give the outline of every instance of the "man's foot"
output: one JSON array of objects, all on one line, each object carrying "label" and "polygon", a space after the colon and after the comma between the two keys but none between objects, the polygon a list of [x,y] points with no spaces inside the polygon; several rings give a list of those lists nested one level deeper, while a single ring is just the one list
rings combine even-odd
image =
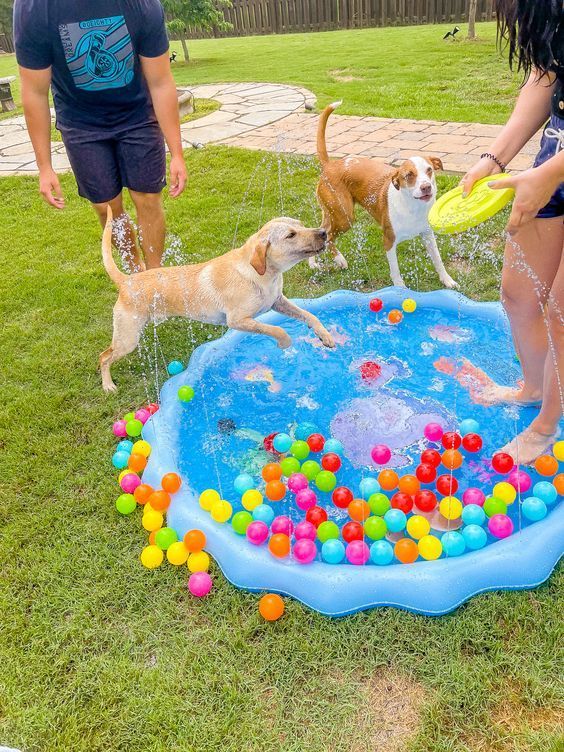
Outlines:
[{"label": "man's foot", "polygon": [[526,407],[542,405],[542,395],[537,396],[525,391],[522,387],[510,387],[493,384],[486,386],[480,394],[480,400],[482,405],[509,404]]},{"label": "man's foot", "polygon": [[549,434],[540,433],[528,427],[499,451],[509,454],[514,459],[515,463],[522,465],[528,465],[533,464],[536,459],[549,451],[553,443],[559,439],[560,431]]}]

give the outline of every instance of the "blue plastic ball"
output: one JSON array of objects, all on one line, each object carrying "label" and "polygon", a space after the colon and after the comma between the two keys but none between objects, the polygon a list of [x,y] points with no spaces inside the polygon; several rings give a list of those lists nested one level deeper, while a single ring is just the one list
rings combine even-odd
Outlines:
[{"label": "blue plastic ball", "polygon": [[406,515],[401,509],[392,508],[387,511],[384,516],[384,521],[385,521],[389,532],[394,533],[403,531],[406,527],[407,519]]},{"label": "blue plastic ball", "polygon": [[466,543],[463,535],[456,531],[449,531],[442,534],[441,541],[446,556],[454,557],[462,555],[466,548]]},{"label": "blue plastic ball", "polygon": [[254,520],[264,522],[268,526],[270,526],[275,517],[275,513],[273,509],[267,504],[261,504],[253,509],[252,514]]},{"label": "blue plastic ball", "polygon": [[338,439],[330,438],[326,440],[324,447],[324,452],[329,453],[334,453],[340,456],[344,456],[344,447],[342,443]]},{"label": "blue plastic ball", "polygon": [[462,436],[464,436],[470,433],[479,433],[480,429],[480,424],[475,419],[468,418],[461,421],[459,425],[459,431]]},{"label": "blue plastic ball", "polygon": [[523,514],[526,519],[535,522],[543,519],[547,515],[548,511],[545,501],[537,497],[533,496],[527,498],[522,502],[521,509]]},{"label": "blue plastic ball", "polygon": [[538,481],[533,488],[533,495],[544,502],[547,506],[552,504],[557,500],[558,493],[555,487],[551,482],[545,481]]},{"label": "blue plastic ball", "polygon": [[182,362],[177,360],[173,360],[168,364],[167,369],[168,373],[172,376],[180,374],[184,370],[184,366]]},{"label": "blue plastic ball", "polygon": [[295,439],[297,440],[306,441],[309,436],[315,433],[319,433],[317,426],[314,424],[309,422],[305,422],[298,425],[295,431]]},{"label": "blue plastic ball", "polygon": [[373,563],[380,566],[384,566],[390,564],[394,557],[394,551],[392,546],[387,540],[377,540],[370,547],[370,558]]},{"label": "blue plastic ball", "polygon": [[235,478],[234,483],[234,489],[239,495],[243,495],[246,491],[255,488],[255,482],[253,478],[250,474],[246,473],[241,473]]},{"label": "blue plastic ball", "polygon": [[118,444],[116,448],[116,452],[125,452],[129,454],[132,452],[133,446],[133,442],[129,440],[121,440]]},{"label": "blue plastic ball", "polygon": [[481,506],[474,504],[468,504],[463,508],[462,515],[462,521],[467,525],[483,525],[486,519],[486,514]]},{"label": "blue plastic ball", "polygon": [[127,467],[130,454],[125,451],[116,451],[112,458],[112,464],[116,469],[121,470]]},{"label": "blue plastic ball", "polygon": [[487,542],[487,532],[479,525],[472,524],[465,526],[462,530],[462,535],[464,538],[465,543],[467,547],[472,550],[477,550],[483,548]]},{"label": "blue plastic ball", "polygon": [[379,482],[374,478],[369,477],[361,480],[359,487],[360,494],[361,498],[366,499],[370,498],[374,494],[379,492],[381,488]]},{"label": "blue plastic ball", "polygon": [[335,539],[329,539],[323,543],[321,550],[321,554],[323,561],[329,564],[339,564],[345,559],[345,547],[341,540]]},{"label": "blue plastic ball", "polygon": [[276,451],[280,453],[284,453],[288,451],[293,443],[293,439],[289,435],[285,433],[280,433],[275,436],[273,442],[273,446]]}]

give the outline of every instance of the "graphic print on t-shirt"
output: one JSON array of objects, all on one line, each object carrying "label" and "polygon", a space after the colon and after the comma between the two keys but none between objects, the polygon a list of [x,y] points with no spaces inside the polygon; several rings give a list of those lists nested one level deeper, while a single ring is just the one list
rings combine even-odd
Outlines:
[{"label": "graphic print on t-shirt", "polygon": [[122,15],[59,25],[59,32],[67,63],[75,84],[78,88],[91,91],[123,87],[130,83],[134,76],[134,56],[131,38],[124,17]]}]

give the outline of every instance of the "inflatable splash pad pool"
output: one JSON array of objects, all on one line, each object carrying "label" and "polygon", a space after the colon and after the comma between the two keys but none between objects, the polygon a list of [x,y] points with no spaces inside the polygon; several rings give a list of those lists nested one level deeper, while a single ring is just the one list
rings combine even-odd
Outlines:
[{"label": "inflatable splash pad pool", "polygon": [[[499,303],[475,303],[454,292],[413,293],[391,287],[372,295],[343,291],[298,303],[317,315],[334,336],[337,348],[328,351],[303,324],[270,313],[263,320],[283,325],[294,341],[284,352],[270,338],[233,332],[196,349],[186,370],[164,383],[159,409],[144,426],[143,436],[153,447],[142,481],[157,489],[164,474],[177,472],[183,481],[167,512],[167,523],[181,538],[189,529],[200,528],[207,536],[207,548],[229,581],[241,588],[287,594],[326,615],[339,616],[375,606],[393,606],[431,615],[447,613],[475,594],[495,589],[531,588],[547,579],[562,554],[564,539],[564,478],[558,449],[535,468],[516,468],[496,452],[532,420],[534,409],[484,405],[482,395],[491,381],[513,383],[520,375],[506,319]],[[192,386],[195,395],[188,403],[179,399],[179,388]]]}]

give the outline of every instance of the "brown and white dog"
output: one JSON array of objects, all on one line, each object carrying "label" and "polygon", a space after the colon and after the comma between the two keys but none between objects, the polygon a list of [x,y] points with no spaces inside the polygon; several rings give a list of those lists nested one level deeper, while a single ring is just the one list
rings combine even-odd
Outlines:
[{"label": "brown and white dog", "polygon": [[283,273],[304,259],[313,257],[324,250],[327,235],[323,228],[305,228],[299,221],[284,217],[270,221],[240,247],[204,263],[152,269],[128,275],[119,270],[112,256],[112,214],[109,208],[102,241],[103,265],[120,292],[113,313],[113,336],[111,346],[100,355],[99,363],[104,391],[115,391],[116,387],[111,377],[110,368],[112,364],[133,351],[147,322],[159,323],[171,317],[183,317],[213,324],[225,324],[231,328],[273,337],[282,349],[291,346],[291,338],[283,328],[257,321],[255,317],[272,309],[286,316],[303,322],[311,328],[325,346],[334,348],[335,344],[331,335],[313,314],[296,306],[283,295]]},{"label": "brown and white dog", "polygon": [[[330,160],[327,152],[325,134],[328,117],[341,102],[337,102],[327,106],[320,115],[317,134],[317,152],[322,168],[322,172],[317,188],[317,197],[323,213],[323,226],[328,232],[327,247],[333,254],[336,265],[341,268],[347,268],[347,261],[334,245],[337,236],[349,230],[354,222],[355,205],[359,204],[371,215],[382,228],[384,244],[394,286],[405,286],[397,261],[397,243],[421,236],[441,281],[447,288],[455,288],[457,284],[446,271],[437,246],[436,239],[428,221],[429,211],[436,198],[435,171],[443,168],[440,158],[415,156],[406,160],[397,168],[390,166],[379,160],[359,157]],[[310,258],[310,266],[315,269],[318,265],[317,258]]]}]

